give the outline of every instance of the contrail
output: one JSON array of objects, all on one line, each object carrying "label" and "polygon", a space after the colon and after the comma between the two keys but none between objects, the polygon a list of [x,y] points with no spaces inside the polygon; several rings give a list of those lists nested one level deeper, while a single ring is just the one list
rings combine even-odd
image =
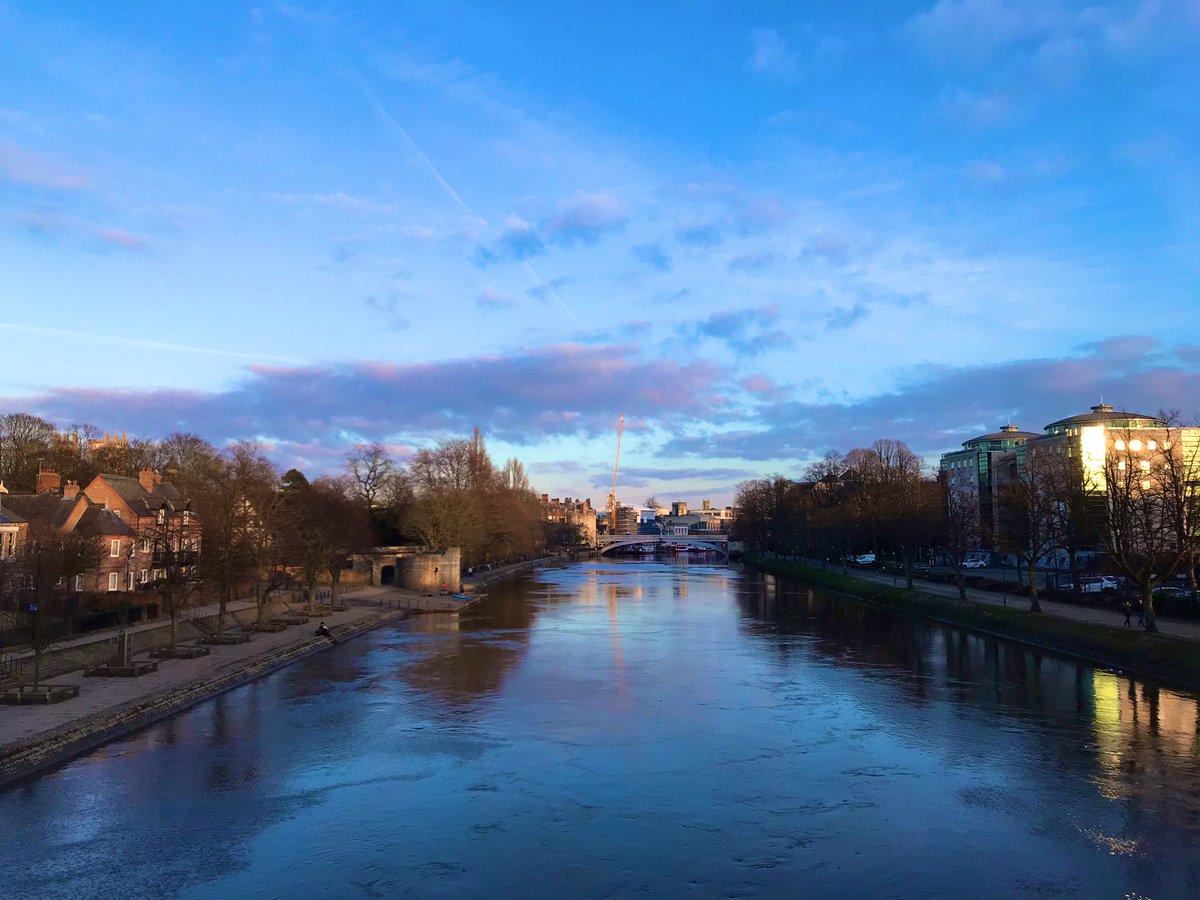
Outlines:
[{"label": "contrail", "polygon": [[[443,176],[440,171],[393,115],[376,98],[365,81],[360,76],[354,76],[360,89],[368,103],[385,124],[395,133],[410,150],[416,154],[433,177],[462,211],[474,218],[480,218]],[[580,320],[552,286],[540,276],[528,261],[523,261],[523,266],[530,276],[536,281],[538,286],[547,292],[573,321],[579,324]]]},{"label": "contrail", "polygon": [[101,341],[114,345],[143,349],[193,353],[231,358],[302,364],[304,360],[291,357],[208,348],[164,342],[121,337],[63,329],[4,322],[0,322],[0,330],[4,330],[62,338]]}]

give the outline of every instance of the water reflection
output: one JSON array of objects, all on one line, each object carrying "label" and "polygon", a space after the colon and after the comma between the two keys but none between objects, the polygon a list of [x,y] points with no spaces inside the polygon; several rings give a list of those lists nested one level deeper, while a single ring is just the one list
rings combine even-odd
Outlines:
[{"label": "water reflection", "polygon": [[29,861],[4,884],[5,896],[130,896],[629,896],[960,896],[969,884],[973,896],[1200,896],[1200,736],[1196,698],[1005,643],[835,600],[793,584],[719,565],[599,561],[555,569],[494,587],[489,601],[457,618],[430,616],[332,648],[0,796],[0,821],[24,823],[21,831],[0,830],[0,855]]}]

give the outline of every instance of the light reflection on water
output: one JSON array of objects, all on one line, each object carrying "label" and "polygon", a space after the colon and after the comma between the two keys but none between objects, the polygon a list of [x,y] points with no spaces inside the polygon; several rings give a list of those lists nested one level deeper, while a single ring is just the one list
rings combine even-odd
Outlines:
[{"label": "light reflection on water", "polygon": [[1,858],[30,860],[0,888],[3,896],[597,896],[647,893],[657,896],[1200,896],[1200,730],[1196,698],[963,632],[835,601],[797,586],[720,566],[604,561],[551,570],[496,588],[489,602],[459,619],[432,617],[340,645],[0,796],[0,841]]}]

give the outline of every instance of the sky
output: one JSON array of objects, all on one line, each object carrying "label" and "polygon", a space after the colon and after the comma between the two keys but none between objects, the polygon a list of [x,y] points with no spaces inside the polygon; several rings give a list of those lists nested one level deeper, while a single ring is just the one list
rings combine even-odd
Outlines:
[{"label": "sky", "polygon": [[610,484],[618,415],[625,414],[620,498],[730,502],[737,482],[773,472],[793,476],[825,452],[898,437],[928,459],[1010,421],[1030,431],[1101,401],[1139,411],[1200,412],[1200,0],[940,0],[834,3],[611,2],[603,5],[536,2],[0,3],[0,407],[152,438],[187,429],[214,441],[260,440],[282,465],[334,470],[354,443],[381,441],[399,457],[480,426],[495,458],[521,457],[539,491],[603,501]]}]

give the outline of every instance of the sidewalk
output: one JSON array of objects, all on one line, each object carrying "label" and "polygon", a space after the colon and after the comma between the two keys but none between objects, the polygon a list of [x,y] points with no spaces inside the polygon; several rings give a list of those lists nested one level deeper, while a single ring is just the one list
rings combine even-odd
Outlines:
[{"label": "sidewalk", "polygon": [[[193,659],[160,659],[158,671],[135,678],[107,677],[85,678],[79,671],[48,680],[52,683],[72,683],[81,685],[80,697],[51,705],[0,706],[0,758],[4,757],[12,744],[26,742],[41,733],[55,730],[78,720],[97,716],[134,706],[154,696],[178,690],[193,682],[209,679],[247,666],[255,660],[313,640],[317,619],[308,624],[288,627],[285,631],[256,634],[245,644],[211,647],[209,655]],[[380,610],[373,604],[355,604],[346,611],[326,615],[336,638],[338,632],[380,616]]]},{"label": "sidewalk", "polygon": [[[1123,629],[1124,616],[1120,611],[1079,606],[1038,597],[1043,613],[1065,619],[1102,625]],[[996,606],[1002,605],[1028,611],[1030,601],[1027,596],[1009,595],[967,587],[967,599],[971,602]],[[1173,637],[1200,642],[1200,623],[1157,617],[1157,625],[1160,633]],[[849,576],[883,585],[904,587],[904,576],[877,572],[851,567],[848,571]],[[914,588],[923,592],[953,599],[958,599],[957,585],[914,579]],[[821,569],[821,561],[806,559],[802,563],[816,569]],[[839,565],[829,565],[826,571],[840,574],[843,568]]]}]

